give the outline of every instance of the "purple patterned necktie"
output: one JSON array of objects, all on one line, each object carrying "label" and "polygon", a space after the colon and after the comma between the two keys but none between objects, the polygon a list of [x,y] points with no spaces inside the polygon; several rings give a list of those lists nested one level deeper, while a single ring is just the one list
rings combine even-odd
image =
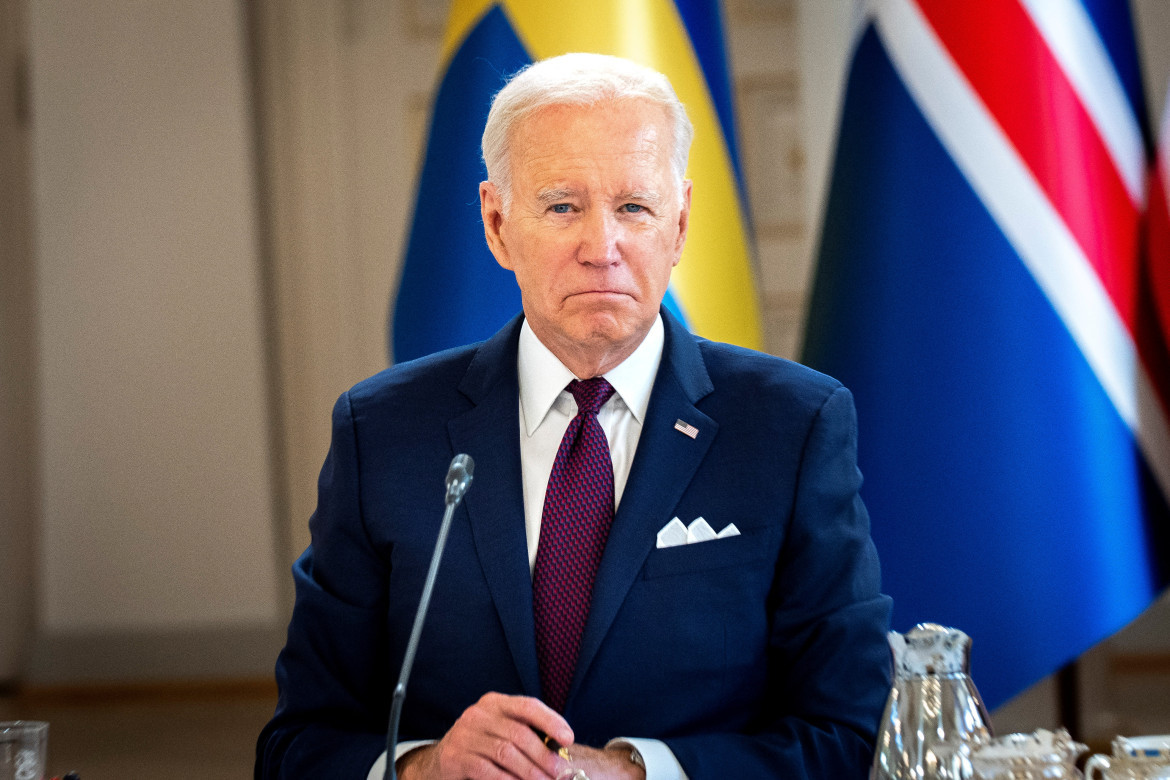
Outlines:
[{"label": "purple patterned necktie", "polygon": [[583,381],[574,380],[565,388],[575,397],[579,411],[567,428],[555,458],[546,491],[533,580],[536,640],[544,702],[558,711],[563,711],[575,669],[582,635],[590,605],[593,584],[614,515],[614,483],[612,463],[607,439],[598,421],[597,412],[615,390],[605,379],[599,377]]}]

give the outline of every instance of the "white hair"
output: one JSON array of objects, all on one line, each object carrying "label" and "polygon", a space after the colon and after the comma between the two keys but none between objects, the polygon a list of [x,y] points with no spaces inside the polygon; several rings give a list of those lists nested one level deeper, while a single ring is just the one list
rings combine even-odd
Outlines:
[{"label": "white hair", "polygon": [[571,53],[539,61],[520,70],[493,99],[482,138],[481,149],[489,180],[497,186],[503,207],[507,211],[511,201],[510,136],[519,121],[541,108],[557,105],[589,106],[603,102],[633,99],[645,100],[664,108],[672,131],[671,168],[681,192],[694,130],[685,109],[666,77],[657,71],[623,58],[589,53]]}]

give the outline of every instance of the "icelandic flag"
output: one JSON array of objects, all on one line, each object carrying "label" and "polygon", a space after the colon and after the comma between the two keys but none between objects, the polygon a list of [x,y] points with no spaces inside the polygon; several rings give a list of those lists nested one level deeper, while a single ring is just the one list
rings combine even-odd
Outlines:
[{"label": "icelandic flag", "polygon": [[972,677],[992,708],[1056,670],[1136,617],[1162,591],[1170,574],[1170,384],[1164,340],[1148,338],[1148,285],[1140,258],[1147,164],[1144,109],[1130,12],[1124,0],[876,0],[867,3],[853,53],[807,325],[804,361],[842,380],[855,394],[859,417],[859,457],[886,589],[893,597],[895,630],[928,620],[961,628],[973,637]]},{"label": "icelandic flag", "polygon": [[1139,293],[1139,338],[1144,344],[1143,352],[1150,361],[1158,360],[1152,373],[1161,380],[1161,394],[1163,398],[1170,397],[1170,334],[1170,107],[1168,99],[1161,123],[1155,161],[1151,169],[1146,224],[1146,250],[1138,281]]},{"label": "icelandic flag", "polygon": [[498,266],[485,243],[478,202],[478,184],[487,177],[480,155],[480,139],[492,97],[513,73],[535,60],[577,50],[620,56],[638,61],[667,75],[687,109],[696,131],[688,171],[694,191],[687,245],[666,297],[666,305],[695,332],[712,339],[760,349],[762,336],[742,182],[739,170],[732,98],[724,48],[722,18],[717,0],[603,0],[549,4],[532,0],[454,0],[442,54],[444,72],[438,89],[402,272],[391,315],[391,359],[399,362],[488,337],[522,308],[513,275]]}]

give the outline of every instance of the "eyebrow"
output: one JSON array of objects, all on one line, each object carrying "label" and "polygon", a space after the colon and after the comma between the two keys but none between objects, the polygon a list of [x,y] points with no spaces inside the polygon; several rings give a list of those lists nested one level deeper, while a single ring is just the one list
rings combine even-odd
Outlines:
[{"label": "eyebrow", "polygon": [[639,201],[654,204],[660,203],[663,199],[659,192],[652,191],[631,191],[633,192],[622,193],[617,200],[626,201]]},{"label": "eyebrow", "polygon": [[[537,196],[538,202],[542,205],[547,206],[574,198],[579,194],[577,190],[566,188],[557,188],[540,192]],[[658,205],[663,199],[660,193],[653,191],[630,191],[621,193],[614,199],[622,202],[635,201]]]},{"label": "eyebrow", "polygon": [[577,193],[573,190],[562,188],[541,191],[537,196],[538,201],[543,205],[551,205],[571,198]]}]

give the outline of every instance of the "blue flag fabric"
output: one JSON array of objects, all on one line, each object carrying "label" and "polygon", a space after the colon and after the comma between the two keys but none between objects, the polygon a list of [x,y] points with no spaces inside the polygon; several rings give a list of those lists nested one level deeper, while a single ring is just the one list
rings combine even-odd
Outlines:
[{"label": "blue flag fabric", "polygon": [[464,44],[456,51],[438,89],[424,165],[418,187],[417,203],[398,292],[392,311],[393,357],[400,361],[484,339],[520,310],[520,294],[512,273],[498,266],[486,245],[479,211],[478,188],[487,175],[480,156],[480,140],[492,97],[502,86],[506,77],[532,61],[499,7],[494,7],[471,31]]},{"label": "blue flag fabric", "polygon": [[[1092,202],[1106,187],[1073,178],[1088,166],[1083,159],[1042,160],[1071,126],[1088,128],[1077,142],[1120,161],[1123,133],[1093,125],[1016,116],[1022,80],[1048,78],[1061,83],[1036,85],[1039,94],[1087,94],[1085,85],[1061,74],[1073,52],[1031,13],[1038,4],[1008,0],[956,5],[934,0],[873,1],[853,52],[806,330],[803,361],[841,380],[854,391],[859,417],[859,458],[886,590],[895,600],[894,629],[902,631],[927,620],[961,628],[973,637],[972,674],[989,707],[996,707],[1125,625],[1159,595],[1170,574],[1170,477],[1164,377],[1150,377],[1146,366],[1166,365],[1139,354],[1123,296],[1109,282],[1137,262],[1136,243],[1121,240],[1137,231],[1141,196],[1119,186],[1116,205]],[[1142,155],[1140,87],[1126,4],[1098,0],[1073,21],[1103,42],[1092,63],[1118,82],[1105,91],[1127,112],[1130,143]],[[996,76],[996,52],[956,38],[985,25],[1002,36],[996,47],[1036,46],[1053,68]],[[1045,182],[1064,169],[1063,187],[1079,187],[1080,212]],[[1115,242],[1084,240],[1113,214]],[[1004,15],[1003,26],[961,17],[968,12]],[[1078,101],[1068,109],[1081,118],[1098,116]],[[1134,247],[1099,259],[1097,246]],[[1029,131],[1048,135],[1032,147]],[[1104,349],[1095,341],[1104,332],[1112,339]]]}]

